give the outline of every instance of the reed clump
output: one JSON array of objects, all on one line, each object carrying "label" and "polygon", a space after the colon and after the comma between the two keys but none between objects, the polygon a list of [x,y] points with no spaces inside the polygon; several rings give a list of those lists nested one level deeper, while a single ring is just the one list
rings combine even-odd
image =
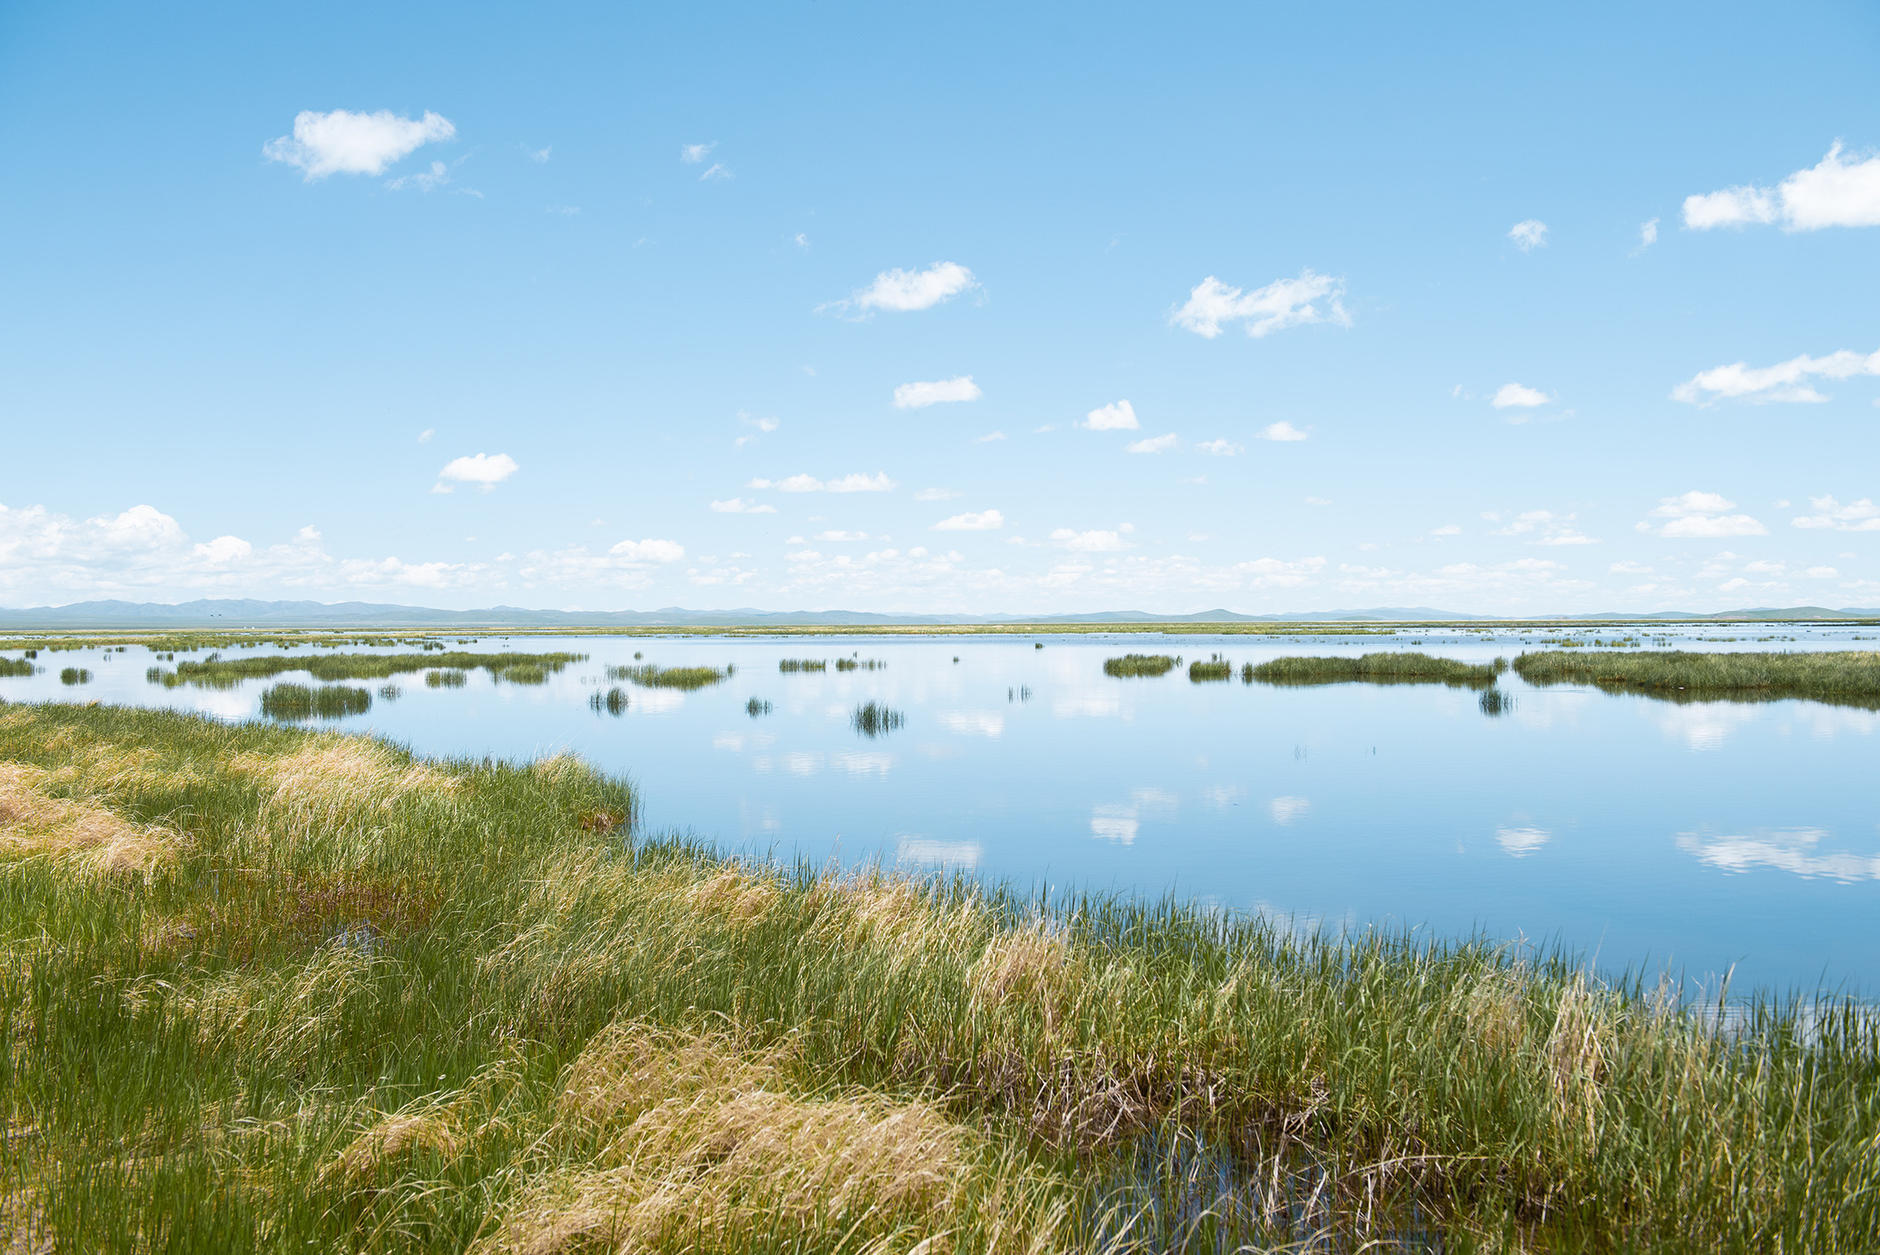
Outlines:
[{"label": "reed clump", "polygon": [[745,709],[749,717],[756,718],[770,714],[772,710],[772,703],[767,700],[752,697],[747,701]]},{"label": "reed clump", "polygon": [[372,695],[367,689],[342,685],[306,686],[290,683],[279,683],[261,693],[260,712],[270,718],[293,721],[315,718],[334,719],[367,712],[372,705]]},{"label": "reed clump", "polygon": [[604,692],[596,692],[590,696],[589,705],[596,712],[619,716],[625,713],[629,706],[629,696],[625,690],[615,685]]},{"label": "reed clump", "polygon": [[1231,662],[1217,654],[1206,660],[1199,660],[1190,664],[1188,673],[1190,681],[1196,683],[1228,681],[1232,676],[1233,670]]},{"label": "reed clump", "polygon": [[1880,707],[1880,651],[1826,651],[1789,653],[1751,652],[1647,651],[1599,655],[1550,650],[1524,653],[1514,660],[1514,671],[1529,683],[1541,686],[1569,683],[1591,684],[1611,692],[1634,692],[1674,700],[1775,700],[1797,697],[1827,703]]},{"label": "reed clump", "polygon": [[1494,683],[1499,672],[1495,664],[1474,664],[1413,651],[1368,653],[1357,657],[1323,656],[1295,656],[1273,659],[1250,667],[1250,680],[1277,686],[1305,686],[1341,683],[1406,684],[1438,683],[1455,687],[1484,688]]},{"label": "reed clump", "polygon": [[37,669],[31,658],[24,658],[18,659],[0,658],[0,678],[32,676]]},{"label": "reed clump", "polygon": [[827,670],[827,660],[821,659],[783,659],[778,662],[780,673],[824,672]]},{"label": "reed clump", "polygon": [[433,688],[459,688],[467,685],[468,678],[467,671],[452,669],[426,671],[424,678],[426,686]]},{"label": "reed clump", "polygon": [[607,672],[610,679],[628,680],[641,687],[686,690],[696,690],[723,682],[735,673],[735,668],[728,666],[722,669],[704,666],[674,667],[661,667],[654,664],[608,667]]},{"label": "reed clump", "polygon": [[1738,998],[1725,1017],[1638,983],[1602,985],[1565,957],[1375,930],[1339,937],[1201,905],[1071,897],[1051,905],[1001,886],[736,862],[686,840],[638,833],[632,792],[576,760],[428,762],[371,738],[152,711],[52,704],[0,706],[0,1209],[13,1250],[633,1252],[1141,1252],[1171,1250],[1867,1250],[1880,1230],[1880,1033],[1870,1010],[1841,999]]},{"label": "reed clump", "polygon": [[858,734],[872,738],[883,736],[898,730],[904,726],[905,716],[903,712],[872,700],[856,707],[851,716],[851,725]]},{"label": "reed clump", "polygon": [[1181,660],[1177,657],[1160,654],[1155,655],[1131,653],[1118,657],[1106,659],[1103,665],[1104,674],[1113,677],[1158,677],[1166,674],[1179,665]]},{"label": "reed clump", "polygon": [[90,683],[93,678],[92,672],[88,669],[75,667],[64,667],[59,674],[59,679],[62,685],[72,686]]},{"label": "reed clump", "polygon": [[885,669],[886,663],[880,660],[852,658],[838,658],[835,662],[836,669],[840,672],[851,672],[859,670],[868,671]]}]

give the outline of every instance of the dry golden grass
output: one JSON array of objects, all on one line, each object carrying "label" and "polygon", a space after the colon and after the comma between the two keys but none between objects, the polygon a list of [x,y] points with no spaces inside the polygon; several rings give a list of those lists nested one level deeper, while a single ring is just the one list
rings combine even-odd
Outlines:
[{"label": "dry golden grass", "polygon": [[485,1245],[485,1251],[538,1255],[583,1251],[711,1250],[749,1246],[752,1237],[817,1236],[820,1250],[945,1250],[949,1216],[964,1202],[958,1195],[982,1146],[978,1135],[928,1103],[857,1092],[812,1096],[793,1091],[786,1050],[744,1050],[732,1034],[688,1034],[621,1022],[598,1034],[568,1070],[560,1106],[562,1132],[594,1142],[582,1168],[554,1171],[526,1190]]},{"label": "dry golden grass", "polygon": [[184,840],[176,833],[159,825],[136,825],[107,808],[94,803],[52,796],[46,789],[54,783],[51,773],[23,764],[0,761],[0,854],[18,858],[48,857],[99,874],[148,874],[175,863]]},{"label": "dry golden grass", "polygon": [[284,755],[250,752],[235,755],[232,767],[272,785],[269,808],[304,813],[336,808],[386,807],[410,795],[446,796],[458,789],[459,779],[427,763],[405,761],[380,742],[334,734],[318,736]]}]

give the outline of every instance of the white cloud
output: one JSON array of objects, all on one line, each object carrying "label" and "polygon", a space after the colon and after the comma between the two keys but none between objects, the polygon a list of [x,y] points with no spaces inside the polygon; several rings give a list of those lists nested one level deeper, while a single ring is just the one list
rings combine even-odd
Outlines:
[{"label": "white cloud", "polygon": [[1554,399],[1544,392],[1523,385],[1517,382],[1510,382],[1501,386],[1495,394],[1491,402],[1494,408],[1500,409],[1513,408],[1533,408],[1547,404]]},{"label": "white cloud", "polygon": [[981,444],[1003,441],[1008,438],[1003,431],[994,431],[974,438],[972,443]]},{"label": "white cloud", "polygon": [[709,506],[713,512],[732,514],[773,514],[777,512],[773,505],[748,501],[740,497],[735,497],[728,499],[710,501]]},{"label": "white cloud", "polygon": [[205,543],[195,544],[192,551],[195,556],[208,564],[222,565],[247,559],[253,554],[253,547],[248,541],[232,535],[224,535]]},{"label": "white cloud", "polygon": [[1845,162],[1842,143],[1837,140],[1819,164],[1790,174],[1774,190],[1747,184],[1687,197],[1683,204],[1684,226],[1695,230],[1780,223],[1784,230],[1801,231],[1837,227],[1880,226],[1880,153]]},{"label": "white cloud", "polygon": [[1430,535],[1442,537],[1460,535],[1463,529],[1459,525],[1447,524],[1431,529]]},{"label": "white cloud", "polygon": [[942,520],[933,526],[933,530],[946,531],[976,531],[995,530],[1003,527],[1004,521],[1001,511],[995,509],[989,509],[984,511],[963,513]]},{"label": "white cloud", "polygon": [[970,375],[945,380],[911,382],[897,386],[893,393],[893,403],[896,408],[917,409],[943,403],[975,401],[983,396],[982,392]]},{"label": "white cloud", "polygon": [[448,168],[443,161],[432,161],[427,171],[417,172],[389,180],[385,186],[390,190],[397,191],[411,188],[424,193],[428,193],[451,182]]},{"label": "white cloud", "polygon": [[700,174],[699,181],[712,181],[729,180],[735,177],[731,169],[721,163],[713,163]]},{"label": "white cloud", "polygon": [[[1748,515],[1728,513],[1736,508],[1735,503],[1715,493],[1691,491],[1676,497],[1664,498],[1651,513],[1653,517],[1664,521],[1656,527],[1655,534],[1666,538],[1689,539],[1713,539],[1767,534],[1767,530],[1762,523]],[[1650,522],[1640,523],[1641,530],[1654,531]]]},{"label": "white cloud", "polygon": [[1532,536],[1533,543],[1552,546],[1569,546],[1598,543],[1593,539],[1582,534],[1573,526],[1574,514],[1558,515],[1549,510],[1539,509],[1521,512],[1515,516],[1503,527],[1496,529],[1496,534],[1506,536]]},{"label": "white cloud", "polygon": [[1090,411],[1081,426],[1094,431],[1123,430],[1139,430],[1139,424],[1131,403],[1125,399]]},{"label": "white cloud", "polygon": [[873,311],[908,312],[928,309],[979,285],[971,270],[953,261],[934,262],[924,270],[894,269],[880,272],[869,286],[854,293],[850,298],[832,304],[831,308],[860,310],[865,314]]},{"label": "white cloud", "polygon": [[680,159],[683,164],[700,164],[717,146],[716,141],[683,145],[680,150]]},{"label": "white cloud", "polygon": [[1538,219],[1528,219],[1517,223],[1506,234],[1523,252],[1528,252],[1538,247],[1543,247],[1547,245],[1548,225]]},{"label": "white cloud", "polygon": [[298,167],[310,183],[336,173],[376,175],[426,143],[447,140],[456,134],[451,121],[429,110],[419,119],[404,118],[385,110],[368,114],[339,109],[324,113],[308,110],[296,114],[292,135],[270,140],[262,149],[265,158]]},{"label": "white cloud", "polygon": [[1224,439],[1216,439],[1198,443],[1195,447],[1200,451],[1211,456],[1234,456],[1244,452],[1243,446]]},{"label": "white cloud", "polygon": [[809,238],[806,233],[798,232],[792,238],[792,243],[799,249],[806,250],[810,248],[811,244]]},{"label": "white cloud", "polygon": [[1843,505],[1832,495],[1809,498],[1814,514],[1792,518],[1792,526],[1807,529],[1825,529],[1839,531],[1880,531],[1880,508],[1868,497]]},{"label": "white cloud", "polygon": [[1839,571],[1835,567],[1823,565],[1807,567],[1803,574],[1809,578],[1822,579],[1833,579],[1839,577]]},{"label": "white cloud", "polygon": [[461,456],[450,461],[439,471],[439,486],[448,491],[448,485],[444,482],[477,484],[488,490],[519,471],[519,464],[507,454],[486,455],[480,452],[473,455]]},{"label": "white cloud", "polygon": [[759,490],[772,489],[788,493],[805,493],[824,492],[837,493],[890,492],[898,485],[884,473],[878,472],[873,474],[855,473],[826,481],[807,474],[797,474],[781,480],[758,478],[749,481],[748,487]]},{"label": "white cloud", "polygon": [[1227,323],[1242,321],[1248,335],[1257,338],[1294,326],[1328,321],[1346,327],[1352,322],[1341,301],[1346,287],[1342,278],[1319,274],[1307,268],[1296,278],[1280,278],[1248,294],[1210,275],[1192,289],[1186,302],[1170,316],[1173,323],[1206,338],[1216,338]]},{"label": "white cloud", "polygon": [[1656,216],[1641,224],[1639,231],[1639,243],[1636,251],[1642,252],[1655,244],[1657,240],[1660,221]]},{"label": "white cloud", "polygon": [[837,530],[831,529],[821,532],[814,538],[820,541],[846,543],[865,541],[869,538],[867,534],[859,531]]},{"label": "white cloud", "polygon": [[525,145],[524,150],[527,157],[536,164],[545,164],[550,161],[552,154],[552,145],[537,149],[528,149]]},{"label": "white cloud", "polygon": [[1175,448],[1179,442],[1179,437],[1174,432],[1157,437],[1146,438],[1130,443],[1126,448],[1126,452],[1133,454],[1159,454]]},{"label": "white cloud", "polygon": [[1801,355],[1770,367],[1753,368],[1741,361],[1701,372],[1672,390],[1671,398],[1690,404],[1707,404],[1720,399],[1740,399],[1756,403],[1773,402],[1808,403],[1829,400],[1807,381],[1813,377],[1834,380],[1880,375],[1880,350],[1870,354],[1841,350],[1819,357]]},{"label": "white cloud", "polygon": [[1074,552],[1115,552],[1125,548],[1125,543],[1118,532],[1105,530],[1076,531],[1068,528],[1058,528],[1049,535],[1052,541]]},{"label": "white cloud", "polygon": [[418,435],[417,439],[419,443],[428,443],[435,434],[435,428],[426,428]]},{"label": "white cloud", "polygon": [[638,563],[669,563],[683,560],[685,551],[682,545],[666,539],[645,539],[640,541],[623,540],[610,547],[609,554],[625,562]]},{"label": "white cloud", "polygon": [[1257,434],[1260,439],[1277,442],[1297,442],[1307,440],[1309,432],[1296,428],[1288,422],[1283,420],[1268,425]]}]

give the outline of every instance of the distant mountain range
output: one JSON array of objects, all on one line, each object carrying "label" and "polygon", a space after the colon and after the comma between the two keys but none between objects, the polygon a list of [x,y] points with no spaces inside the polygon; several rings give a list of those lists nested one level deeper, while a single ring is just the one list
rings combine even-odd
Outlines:
[{"label": "distant mountain range", "polygon": [[[1501,622],[1508,617],[1464,614],[1426,607],[1388,607],[1248,616],[1220,608],[1187,615],[1160,615],[1137,611],[1028,616],[902,615],[846,611],[771,612],[752,609],[692,611],[674,607],[643,611],[554,611],[501,606],[472,610],[451,610],[377,603],[211,599],[172,604],[106,600],[51,607],[0,609],[0,629],[80,629],[292,627],[343,628],[457,627],[468,628],[576,627],[855,626],[1150,623]],[[1538,617],[1561,622],[1617,621],[1830,621],[1880,619],[1880,609],[1805,607],[1753,608],[1706,614],[1673,611],[1547,616]]]}]

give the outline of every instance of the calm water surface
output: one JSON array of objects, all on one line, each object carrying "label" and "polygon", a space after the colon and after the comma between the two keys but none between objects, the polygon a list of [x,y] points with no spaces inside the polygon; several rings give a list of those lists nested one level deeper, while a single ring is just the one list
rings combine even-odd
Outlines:
[{"label": "calm water surface", "polygon": [[[1485,718],[1474,691],[1431,686],[1278,688],[1189,682],[1184,669],[1156,679],[1106,678],[1102,660],[1130,650],[1246,660],[1409,647],[1478,661],[1548,643],[1547,634],[1401,636],[1298,638],[1099,636],[771,639],[487,637],[467,649],[589,654],[543,686],[495,684],[481,671],[462,689],[427,689],[419,673],[396,678],[403,696],[332,726],[381,734],[429,754],[526,758],[567,748],[639,784],[646,830],[685,830],[738,852],[973,873],[1034,888],[1176,895],[1333,928],[1386,927],[1563,943],[1609,973],[1666,971],[1705,981],[1734,968],[1736,984],[1880,992],[1880,713],[1801,701],[1675,703],[1574,688],[1534,689],[1507,675],[1513,713]],[[146,682],[147,650],[41,653],[41,675],[0,680],[0,697],[178,706],[232,719],[257,718],[261,690],[291,674],[226,690],[168,689]],[[619,717],[589,710],[605,664],[631,662],[636,651],[660,665],[736,665],[729,682],[690,693],[625,686],[631,704]],[[1721,630],[1708,625],[1669,634],[1684,648],[1874,648],[1851,628]],[[851,711],[871,699],[906,712],[904,728],[872,740],[851,728]],[[828,658],[829,672],[779,674],[781,658]],[[56,676],[63,665],[88,666],[94,682],[69,689]],[[840,656],[880,660],[882,670],[834,671]],[[751,697],[772,703],[769,715],[746,714]]]}]

